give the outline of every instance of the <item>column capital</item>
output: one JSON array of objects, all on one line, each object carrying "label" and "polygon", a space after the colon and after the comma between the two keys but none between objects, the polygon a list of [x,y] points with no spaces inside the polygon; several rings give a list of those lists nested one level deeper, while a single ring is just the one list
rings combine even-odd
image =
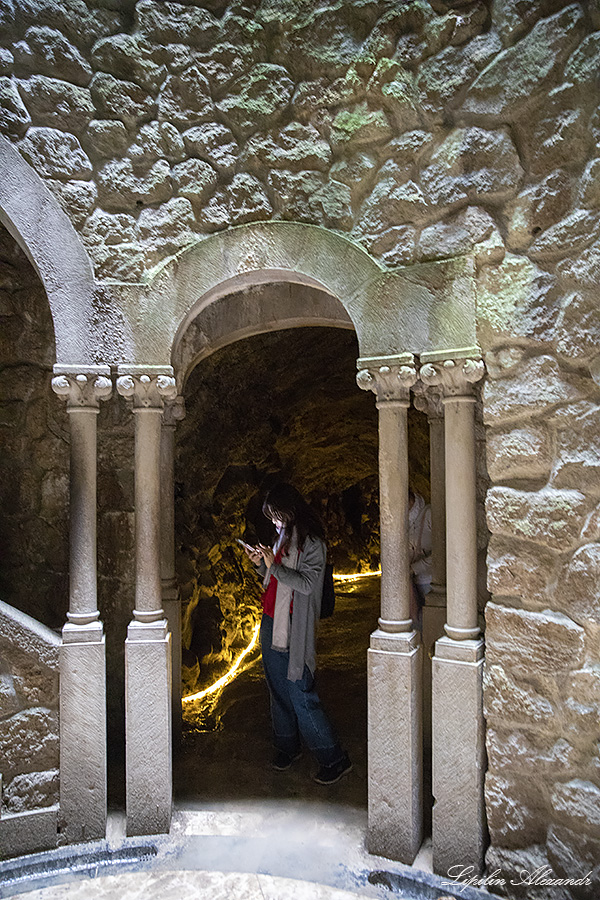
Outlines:
[{"label": "column capital", "polygon": [[419,376],[422,382],[429,386],[440,386],[443,392],[443,399],[463,397],[472,397],[474,393],[473,385],[483,377],[485,370],[485,365],[481,359],[473,358],[458,358],[425,363],[420,369]]},{"label": "column capital", "polygon": [[132,401],[134,410],[141,409],[149,409],[162,410],[165,401],[174,400],[177,395],[176,381],[171,367],[139,366],[119,366],[117,382],[117,390],[120,395],[127,399]]},{"label": "column capital", "polygon": [[414,407],[427,415],[429,421],[439,419],[443,419],[444,415],[443,402],[443,392],[441,387],[437,385],[426,384],[419,378],[412,387]]},{"label": "column capital", "polygon": [[59,396],[66,400],[68,411],[82,409],[88,409],[95,410],[99,409],[99,401],[108,399],[112,393],[112,385],[109,366],[90,366],[86,367],[70,366],[54,366],[54,372],[51,384],[52,390]]},{"label": "column capital", "polygon": [[364,390],[372,390],[376,395],[378,404],[399,402],[403,405],[408,405],[410,396],[410,388],[415,382],[417,377],[413,354],[402,354],[388,357],[368,358],[362,358],[357,361],[358,372],[356,378],[358,386]]},{"label": "column capital", "polygon": [[179,395],[172,399],[165,399],[162,420],[163,426],[170,427],[175,427],[179,421],[184,419],[186,414],[185,401],[183,396]]}]

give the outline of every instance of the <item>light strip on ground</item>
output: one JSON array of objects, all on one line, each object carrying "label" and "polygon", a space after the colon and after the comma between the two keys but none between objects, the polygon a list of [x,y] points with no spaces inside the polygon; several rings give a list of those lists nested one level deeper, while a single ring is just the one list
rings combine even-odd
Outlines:
[{"label": "light strip on ground", "polygon": [[182,698],[183,703],[201,699],[206,696],[217,691],[233,680],[243,661],[246,657],[257,646],[260,626],[260,622],[257,622],[255,626],[251,640],[247,647],[242,651],[228,671],[219,679],[213,684],[201,691]]}]

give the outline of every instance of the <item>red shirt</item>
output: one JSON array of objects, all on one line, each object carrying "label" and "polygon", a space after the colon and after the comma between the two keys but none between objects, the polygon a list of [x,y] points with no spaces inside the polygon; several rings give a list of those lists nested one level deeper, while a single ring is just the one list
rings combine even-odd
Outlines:
[{"label": "red shirt", "polygon": [[[273,576],[271,576],[269,583],[261,598],[262,609],[264,614],[272,618],[274,617],[275,604],[278,580]],[[281,563],[282,557],[281,548],[276,554],[274,560],[275,563]],[[291,613],[292,606],[290,606],[290,611]]]}]

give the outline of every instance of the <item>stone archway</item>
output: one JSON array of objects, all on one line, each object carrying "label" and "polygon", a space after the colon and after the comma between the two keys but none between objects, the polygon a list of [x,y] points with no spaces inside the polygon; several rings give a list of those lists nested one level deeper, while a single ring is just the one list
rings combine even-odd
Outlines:
[{"label": "stone archway", "polygon": [[40,177],[6,138],[0,135],[0,220],[25,252],[36,270],[45,288],[54,322],[57,359],[62,364],[89,364],[95,361],[98,349],[93,340],[93,302],[95,283],[89,258],[71,222]]},{"label": "stone archway", "polygon": [[[142,670],[169,654],[160,587],[159,535],[153,532],[150,512],[159,510],[160,422],[157,415],[185,380],[184,367],[200,354],[243,333],[278,326],[259,310],[226,312],[225,297],[246,286],[275,281],[309,285],[336,299],[357,332],[359,343],[359,386],[375,392],[379,411],[382,561],[382,614],[370,648],[369,803],[369,845],[372,851],[411,863],[420,846],[422,832],[421,689],[422,648],[409,614],[409,575],[406,526],[408,497],[406,413],[410,388],[417,381],[416,356],[420,356],[425,387],[440,386],[451,411],[448,460],[466,458],[456,478],[448,479],[455,515],[474,522],[475,476],[472,451],[472,385],[484,374],[475,337],[475,306],[472,260],[461,258],[385,272],[351,241],[318,227],[276,222],[242,226],[217,234],[183,252],[132,300],[128,315],[137,322],[135,362],[119,364],[118,390],[133,400],[136,413],[136,473],[141,488],[135,509],[141,536],[137,546],[139,598],[130,631],[131,647],[143,640],[146,648],[137,648],[133,673],[128,738],[132,759],[139,760],[139,731],[135,709],[161,707],[162,724],[157,725],[168,749],[167,680],[149,691]],[[456,781],[448,775],[457,758],[471,784],[469,825],[453,837],[465,857],[481,868],[484,849],[481,686],[482,646],[472,622],[477,600],[472,575],[475,546],[471,528],[451,534],[447,553],[453,560],[448,646],[441,645],[438,684],[448,683],[448,670],[469,671],[464,694],[472,687],[468,716],[475,723],[472,746],[460,757],[460,730],[447,728],[451,705],[439,712],[438,821],[445,825],[440,812],[456,805]],[[171,795],[158,798],[161,814],[149,821],[139,801],[143,784],[164,782],[170,767],[170,752],[137,766],[128,789],[128,819],[132,833],[164,829]],[[193,321],[202,317],[210,335],[196,324],[197,344],[182,337]],[[279,314],[302,322],[302,314],[282,307]],[[140,628],[152,623],[158,629],[152,638]],[[449,732],[458,747],[444,747]],[[155,484],[150,486],[148,472],[155,472]],[[465,486],[457,501],[455,485]],[[166,360],[183,368],[176,372]]]}]

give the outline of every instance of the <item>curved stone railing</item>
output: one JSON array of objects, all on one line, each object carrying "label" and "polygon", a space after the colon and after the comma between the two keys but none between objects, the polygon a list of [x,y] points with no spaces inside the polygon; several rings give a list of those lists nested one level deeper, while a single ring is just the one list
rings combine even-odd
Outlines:
[{"label": "curved stone railing", "polygon": [[48,628],[24,613],[0,601],[0,857],[8,857],[49,848],[56,845],[58,810],[59,772],[59,740],[58,717],[60,637]]}]

